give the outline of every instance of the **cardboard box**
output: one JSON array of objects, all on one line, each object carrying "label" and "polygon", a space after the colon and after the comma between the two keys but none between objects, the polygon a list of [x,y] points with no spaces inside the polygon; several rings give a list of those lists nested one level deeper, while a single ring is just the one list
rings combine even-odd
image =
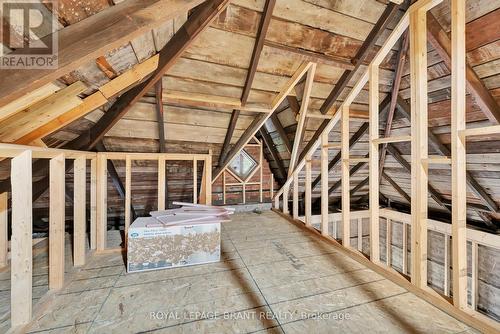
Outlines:
[{"label": "cardboard box", "polygon": [[130,227],[128,231],[127,256],[127,270],[129,273],[168,268],[186,266],[220,261],[220,222],[201,222],[181,223],[177,225],[166,225],[161,223],[157,218],[151,217],[142,217],[136,219]]}]

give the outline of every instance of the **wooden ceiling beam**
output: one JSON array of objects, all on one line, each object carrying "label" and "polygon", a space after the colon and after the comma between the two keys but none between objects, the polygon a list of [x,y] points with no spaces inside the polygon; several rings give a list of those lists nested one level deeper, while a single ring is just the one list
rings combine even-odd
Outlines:
[{"label": "wooden ceiling beam", "polygon": [[[241,105],[244,106],[248,99],[262,51],[265,39],[270,23],[276,0],[266,0],[260,22],[256,37],[256,39],[251,58],[250,63],[242,93],[241,100]],[[231,115],[229,124],[227,129],[219,158],[218,165],[221,165],[225,159],[229,150],[229,148],[240,113],[240,110],[234,109]]]},{"label": "wooden ceiling beam", "polygon": [[[169,20],[178,17],[203,2],[203,0],[129,0],[108,8],[79,22],[66,27],[54,33],[58,41],[58,65],[56,69],[8,69],[0,70],[0,77],[9,79],[0,81],[0,107],[25,95],[36,89],[56,80],[90,61],[94,60],[112,50],[121,47],[130,41]],[[45,38],[54,38],[52,34]],[[15,55],[16,51],[10,54]]]},{"label": "wooden ceiling beam", "polygon": [[[354,69],[345,71],[341,77],[337,82],[327,98],[322,105],[320,109],[321,113],[326,114],[332,107],[339,97],[343,90],[347,87],[348,83],[352,78],[357,70],[365,60],[371,50],[374,46],[377,39],[387,27],[389,23],[398,11],[399,5],[390,2],[387,6],[379,19],[372,29],[353,59]],[[324,120],[316,131],[303,150],[298,161],[303,161],[305,154],[313,146],[329,123],[329,120]]]},{"label": "wooden ceiling beam", "polygon": [[224,160],[213,172],[213,180],[217,179],[225,168],[264,124],[271,115],[277,109],[299,81],[308,70],[312,63],[302,63],[280,92],[273,100],[271,112],[266,114],[261,114],[255,118],[235,144],[227,154]]},{"label": "wooden ceiling beam", "polygon": [[393,3],[389,3],[379,19],[374,26],[351,62],[354,64],[354,69],[345,71],[332,90],[320,109],[323,114],[326,114],[331,108],[356,72],[365,60],[369,53],[373,48],[378,38],[386,28],[399,9],[399,5]]},{"label": "wooden ceiling beam", "polygon": [[[108,130],[112,128],[131,107],[135,103],[141,99],[145,94],[153,88],[157,81],[161,80],[165,72],[170,69],[183,52],[212,21],[219,14],[225,9],[230,0],[209,0],[200,5],[179,30],[175,34],[172,38],[162,49],[159,54],[158,67],[148,79],[122,94],[110,108],[92,128],[82,134],[74,140],[66,144],[63,148],[67,149],[86,150],[92,150],[101,141]],[[33,172],[43,175],[48,175],[48,164],[35,162],[36,166],[33,166]],[[48,186],[48,176],[38,182],[40,191],[36,193],[39,197],[45,192]],[[10,178],[1,182],[0,189],[10,189]],[[35,194],[35,186],[32,193],[35,201]]]},{"label": "wooden ceiling beam", "polygon": [[306,128],[306,117],[308,109],[312,87],[314,82],[314,77],[316,68],[316,64],[313,62],[308,71],[302,96],[301,105],[298,116],[297,127],[294,139],[293,144],[288,171],[288,178],[291,174],[291,173],[295,167],[298,156],[300,145],[304,136]]},{"label": "wooden ceiling beam", "polygon": [[[466,86],[469,93],[473,96],[475,101],[486,116],[494,124],[500,124],[500,108],[495,100],[489,91],[466,60]],[[447,33],[443,29],[433,14],[429,12],[427,16],[427,33],[429,42],[434,48],[443,60],[447,68],[451,71],[451,41]]]},{"label": "wooden ceiling beam", "polygon": [[[400,87],[401,81],[402,76],[404,71],[404,65],[407,57],[407,53],[409,46],[409,34],[407,30],[402,37],[400,47],[398,53],[396,66],[391,94],[391,100],[386,120],[384,135],[385,139],[386,138],[390,137],[392,126],[394,116],[398,100],[398,95]],[[379,172],[380,174],[379,179],[381,179],[383,174],[383,170],[387,151],[387,143],[384,143],[380,149]]]},{"label": "wooden ceiling beam", "polygon": [[311,51],[274,42],[268,41],[264,41],[266,46],[281,50],[290,53],[297,55],[304,61],[309,61],[332,66],[343,69],[348,70],[353,70],[354,66],[350,59],[342,57],[338,57],[317,52]]},{"label": "wooden ceiling beam", "polygon": [[176,61],[189,46],[194,42],[201,32],[205,30],[213,20],[218,15],[225,9],[230,0],[209,0],[198,6],[194,12],[163,48],[159,53],[158,67],[147,80],[129,90],[120,96],[116,101],[93,127],[65,146],[75,149],[91,150],[104,136],[128,111],[137,102],[148,92],[152,90],[157,81],[161,80],[164,74],[173,66]]}]

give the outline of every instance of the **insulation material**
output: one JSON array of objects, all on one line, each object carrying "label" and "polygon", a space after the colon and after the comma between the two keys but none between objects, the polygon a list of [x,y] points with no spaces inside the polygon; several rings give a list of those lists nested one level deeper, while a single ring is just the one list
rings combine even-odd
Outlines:
[{"label": "insulation material", "polygon": [[128,230],[127,269],[128,273],[200,264],[220,261],[220,223],[229,221],[229,215],[234,211],[221,208],[199,207],[185,207],[178,209],[151,212],[152,217],[142,217],[135,220]]}]

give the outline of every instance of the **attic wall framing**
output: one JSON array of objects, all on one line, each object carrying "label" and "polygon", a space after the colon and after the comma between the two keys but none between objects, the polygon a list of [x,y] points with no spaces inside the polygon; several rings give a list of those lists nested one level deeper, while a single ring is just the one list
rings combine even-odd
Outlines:
[{"label": "attic wall framing", "polygon": [[[427,105],[427,52],[426,13],[443,0],[419,0],[411,6],[394,29],[370,64],[321,133],[304,154],[310,157],[321,144],[322,167],[325,149],[328,145],[328,135],[337,122],[341,121],[342,186],[343,208],[341,220],[343,231],[342,248],[353,257],[364,262],[369,262],[370,266],[447,312],[474,327],[486,332],[497,332],[500,328],[498,323],[476,311],[477,295],[477,263],[472,263],[472,306],[467,304],[466,191],[465,141],[467,136],[478,136],[500,132],[500,126],[493,126],[467,130],[465,124],[465,0],[452,0],[452,151],[451,155],[453,188],[452,195],[453,218],[451,230],[452,250],[453,301],[427,286],[427,242],[428,220],[427,214],[428,188],[427,168],[429,163],[440,162],[429,159],[427,151],[428,142]],[[380,261],[379,222],[382,217],[379,207],[379,145],[404,141],[411,141],[411,172],[412,176],[411,217],[411,260],[412,266],[411,283],[403,276],[392,269],[389,262],[383,265]],[[391,49],[407,29],[409,30],[410,46],[411,106],[411,136],[379,138],[379,94],[378,67]],[[367,161],[369,165],[369,183],[370,251],[369,260],[357,250],[351,249],[349,233],[351,220],[349,197],[349,164]],[[349,157],[349,106],[367,82],[369,86],[369,158]],[[308,161],[304,159],[298,162],[285,183],[275,196],[275,212],[280,210],[280,196],[283,196],[283,215],[292,221],[298,222],[288,215],[288,193],[292,182]],[[323,237],[340,245],[325,229],[329,222],[323,205],[328,202],[328,192],[321,192],[322,209],[320,231]],[[321,188],[326,189],[328,182],[328,168],[321,169]],[[312,230],[310,213],[306,211],[305,226]],[[477,260],[477,243],[473,243],[473,260]],[[306,194],[309,187],[306,171]],[[311,199],[306,197],[306,208]],[[391,225],[388,217],[387,226]]]},{"label": "attic wall framing", "polygon": [[[165,166],[167,161],[192,161],[195,167],[200,160],[204,162],[201,191],[195,186],[193,202],[211,205],[212,200],[211,175],[212,151],[205,154],[145,153],[105,152],[100,153],[47,148],[9,144],[0,144],[0,158],[11,158],[12,202],[12,219],[11,256],[10,264],[11,272],[11,328],[20,328],[32,320],[32,225],[32,167],[33,159],[48,159],[50,164],[50,185],[49,189],[50,205],[49,225],[50,235],[48,239],[49,257],[49,291],[60,291],[65,285],[65,161],[72,160],[74,168],[74,223],[73,266],[84,266],[88,254],[86,248],[86,211],[87,163],[90,162],[90,232],[90,249],[96,252],[123,251],[125,248],[113,249],[106,248],[107,230],[107,163],[109,159],[126,161],[126,183],[125,190],[126,204],[130,204],[132,160],[149,160],[158,161],[160,169],[163,165],[163,173],[159,172],[158,181],[163,184],[165,180]],[[7,192],[0,194],[0,253],[0,267],[7,266],[7,235],[6,231],[7,223]],[[130,205],[125,205],[126,213],[125,236],[131,219]],[[166,195],[165,187],[158,189],[165,192],[159,195],[159,209],[164,208]]]}]

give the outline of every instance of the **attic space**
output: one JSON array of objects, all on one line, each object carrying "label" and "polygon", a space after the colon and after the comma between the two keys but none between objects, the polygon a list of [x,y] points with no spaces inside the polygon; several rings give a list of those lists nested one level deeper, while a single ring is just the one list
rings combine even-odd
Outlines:
[{"label": "attic space", "polygon": [[452,333],[500,333],[500,0],[0,0],[0,333]]}]

